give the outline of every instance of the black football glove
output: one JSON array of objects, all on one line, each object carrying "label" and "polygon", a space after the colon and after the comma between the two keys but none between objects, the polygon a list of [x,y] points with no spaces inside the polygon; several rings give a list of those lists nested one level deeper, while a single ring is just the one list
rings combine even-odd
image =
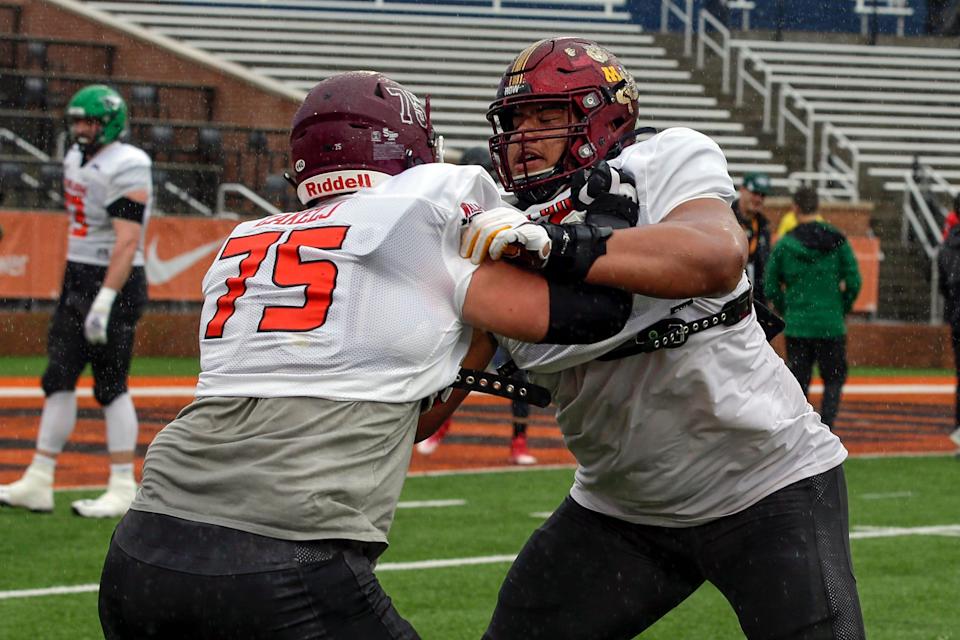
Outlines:
[{"label": "black football glove", "polygon": [[636,190],[633,180],[627,175],[612,167],[605,161],[601,161],[591,167],[582,170],[574,174],[571,180],[571,200],[575,209],[585,212],[585,223],[615,229],[635,227],[639,214]]}]

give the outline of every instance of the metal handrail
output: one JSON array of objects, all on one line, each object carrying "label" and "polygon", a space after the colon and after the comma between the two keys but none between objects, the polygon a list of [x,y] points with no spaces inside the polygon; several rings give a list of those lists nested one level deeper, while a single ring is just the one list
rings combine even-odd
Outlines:
[{"label": "metal handrail", "polygon": [[[849,174],[852,178],[854,188],[859,198],[860,153],[859,148],[845,135],[830,123],[825,123],[821,132],[821,153],[820,164],[821,168],[836,167],[843,173]],[[838,155],[831,152],[831,139],[835,142],[838,151],[844,151],[849,154],[849,163]]]},{"label": "metal handrail", "polygon": [[212,209],[195,198],[186,191],[182,189],[176,184],[170,181],[164,181],[163,188],[187,206],[201,214],[209,217],[215,215]]},{"label": "metal handrail", "polygon": [[[942,312],[942,301],[939,290],[939,273],[937,262],[940,248],[941,231],[915,178],[914,171],[904,171],[903,219],[901,229],[901,246],[907,246],[909,229],[912,229],[929,261],[931,287],[930,294],[930,324],[939,324]],[[928,167],[920,167],[920,172],[925,177],[935,173]]]},{"label": "metal handrail", "polygon": [[[777,144],[782,147],[786,144],[786,122],[790,123],[805,137],[805,171],[813,171],[813,161],[815,150],[815,110],[803,96],[788,84],[784,83],[779,86],[777,128]],[[805,122],[801,117],[790,110],[791,104],[805,115]]]},{"label": "metal handrail", "polygon": [[[724,94],[729,94],[731,90],[730,83],[730,30],[711,13],[705,9],[701,9],[699,13],[698,25],[697,68],[702,69],[705,63],[705,47],[708,47],[720,57],[722,66],[722,76],[721,89]],[[712,39],[705,28],[708,21],[720,36],[719,40]]]},{"label": "metal handrail", "polygon": [[217,192],[215,215],[225,217],[235,217],[236,213],[226,210],[225,205],[225,200],[227,192],[239,194],[270,215],[280,214],[282,211],[244,185],[237,183],[224,183],[219,185]]},{"label": "metal handrail", "polygon": [[662,0],[661,5],[661,33],[668,33],[669,19],[671,14],[678,18],[684,26],[684,56],[688,57],[692,55],[692,40],[694,16],[693,15],[693,0],[684,0],[684,7],[682,7],[671,0]]},{"label": "metal handrail", "polygon": [[[750,85],[763,99],[763,121],[762,128],[764,132],[770,132],[772,128],[771,124],[772,116],[772,73],[760,56],[752,51],[749,47],[738,47],[736,102],[738,106],[743,105],[744,95],[744,83]],[[763,73],[763,82],[747,73],[746,66],[746,60],[750,60],[756,73]]]},{"label": "metal handrail", "polygon": [[19,148],[35,158],[45,162],[51,162],[50,156],[27,141],[22,138],[11,130],[4,128],[0,128],[0,137],[12,143]]},{"label": "metal handrail", "polygon": [[[817,191],[820,196],[829,201],[836,201],[838,196],[845,200],[853,202],[859,200],[859,196],[856,183],[852,175],[843,171],[827,167],[817,171],[801,171],[788,174],[787,179],[793,186],[800,186],[800,184],[814,181],[818,182]],[[838,184],[838,188],[832,188],[827,185],[831,182]]]}]

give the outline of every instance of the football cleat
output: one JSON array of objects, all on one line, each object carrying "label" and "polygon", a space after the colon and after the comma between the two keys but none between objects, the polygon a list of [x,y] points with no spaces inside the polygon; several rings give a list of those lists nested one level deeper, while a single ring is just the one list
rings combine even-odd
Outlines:
[{"label": "football cleat", "polygon": [[74,501],[71,506],[74,514],[82,517],[93,518],[110,518],[121,517],[126,513],[135,497],[138,486],[132,476],[123,476],[111,475],[106,492],[97,498]]},{"label": "football cleat", "polygon": [[30,465],[19,480],[11,484],[0,486],[0,505],[23,508],[40,513],[50,513],[54,509],[53,484],[53,473],[52,468],[48,469],[37,465]]},{"label": "football cleat", "polygon": [[437,448],[446,435],[450,428],[451,424],[450,420],[447,420],[430,436],[416,445],[416,450],[423,455],[431,455]]},{"label": "football cleat", "polygon": [[509,460],[511,464],[520,465],[533,465],[537,463],[537,459],[529,453],[527,445],[527,439],[525,434],[518,434],[512,438]]}]

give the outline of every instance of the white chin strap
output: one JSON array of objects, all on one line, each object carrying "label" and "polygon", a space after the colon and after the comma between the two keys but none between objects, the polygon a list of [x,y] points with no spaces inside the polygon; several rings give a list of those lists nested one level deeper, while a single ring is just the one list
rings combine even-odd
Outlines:
[{"label": "white chin strap", "polygon": [[391,175],[376,171],[362,170],[344,170],[319,174],[306,179],[297,185],[297,194],[300,201],[304,205],[315,199],[328,196],[357,191],[361,189],[370,188],[391,177]]}]

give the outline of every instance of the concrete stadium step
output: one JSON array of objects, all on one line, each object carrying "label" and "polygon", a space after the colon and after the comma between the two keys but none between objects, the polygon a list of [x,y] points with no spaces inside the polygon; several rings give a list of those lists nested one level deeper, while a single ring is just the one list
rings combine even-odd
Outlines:
[{"label": "concrete stadium step", "polygon": [[318,28],[335,23],[366,23],[430,25],[435,35],[438,29],[448,25],[465,32],[472,28],[501,30],[506,34],[510,32],[530,34],[531,30],[552,30],[559,25],[578,26],[585,31],[610,37],[611,34],[637,34],[631,38],[633,44],[648,44],[654,40],[651,36],[643,34],[640,26],[629,22],[629,16],[622,15],[613,20],[604,20],[600,14],[579,15],[575,12],[564,11],[562,19],[544,17],[548,12],[541,10],[512,16],[504,14],[471,15],[468,11],[445,11],[395,12],[388,10],[377,10],[376,5],[366,3],[350,5],[345,2],[332,6],[330,10],[275,8],[262,6],[244,7],[155,2],[91,2],[87,5],[139,23],[178,25],[197,24],[203,22],[234,26],[256,26],[250,20],[269,20],[283,25],[292,24],[302,28],[312,23]]}]

